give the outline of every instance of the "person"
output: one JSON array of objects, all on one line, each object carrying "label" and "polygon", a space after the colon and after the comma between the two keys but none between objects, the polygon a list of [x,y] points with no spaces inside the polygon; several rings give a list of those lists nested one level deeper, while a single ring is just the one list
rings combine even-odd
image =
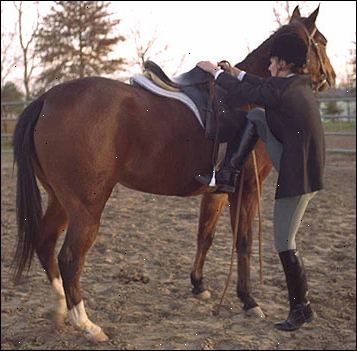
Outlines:
[{"label": "person", "polygon": [[[312,88],[310,76],[303,73],[307,58],[307,45],[297,34],[283,34],[273,42],[270,57],[270,67],[271,77],[264,79],[245,72],[235,67],[232,75],[209,61],[200,61],[197,66],[215,76],[216,83],[227,91],[229,104],[233,107],[248,103],[253,103],[264,107],[252,109],[247,115],[245,127],[237,150],[231,154],[227,154],[221,170],[216,174],[216,192],[234,192],[239,174],[244,162],[260,137],[265,142],[267,152],[275,169],[279,173],[274,202],[274,243],[284,270],[289,295],[290,309],[287,319],[274,325],[277,329],[285,331],[297,330],[305,323],[313,320],[315,314],[308,298],[308,289],[306,273],[301,255],[297,251],[295,237],[309,202],[323,186],[323,172],[325,160],[325,149],[324,136],[319,109]],[[196,175],[196,180],[210,187],[212,175]]]}]

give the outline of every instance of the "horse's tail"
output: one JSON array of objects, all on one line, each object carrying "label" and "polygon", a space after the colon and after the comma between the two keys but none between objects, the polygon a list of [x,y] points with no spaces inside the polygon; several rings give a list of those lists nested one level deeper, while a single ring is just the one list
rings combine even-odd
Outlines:
[{"label": "horse's tail", "polygon": [[13,277],[15,282],[19,280],[25,268],[29,271],[34,254],[35,246],[35,239],[42,216],[41,195],[36,181],[33,164],[37,159],[35,151],[34,140],[33,138],[35,125],[38,119],[44,103],[43,98],[39,98],[26,107],[19,117],[14,133],[13,139],[14,161],[17,165],[16,213],[17,215],[17,228],[18,234],[16,251],[13,262],[14,273]]}]

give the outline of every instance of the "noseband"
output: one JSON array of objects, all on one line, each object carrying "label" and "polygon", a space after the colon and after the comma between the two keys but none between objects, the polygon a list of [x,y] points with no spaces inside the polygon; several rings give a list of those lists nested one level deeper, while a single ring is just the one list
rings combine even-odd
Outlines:
[{"label": "noseband", "polygon": [[308,59],[309,61],[311,47],[315,48],[314,49],[319,62],[320,68],[320,80],[316,82],[313,82],[316,84],[314,88],[314,92],[318,92],[321,87],[326,84],[330,86],[330,84],[328,81],[327,77],[328,77],[326,69],[324,65],[319,45],[320,44],[315,41],[314,36],[317,30],[316,26],[310,35],[309,33],[305,27],[304,28],[304,29],[307,35],[309,44],[308,49]]}]

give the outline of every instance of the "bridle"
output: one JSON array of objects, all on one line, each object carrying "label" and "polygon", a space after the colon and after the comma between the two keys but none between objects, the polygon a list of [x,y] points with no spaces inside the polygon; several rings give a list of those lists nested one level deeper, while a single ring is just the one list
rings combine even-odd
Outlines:
[{"label": "bridle", "polygon": [[314,92],[318,92],[322,86],[326,84],[330,86],[326,69],[324,65],[319,44],[314,38],[315,34],[316,34],[317,28],[315,27],[311,34],[309,33],[305,27],[303,27],[308,38],[308,47],[307,64],[309,61],[310,57],[310,53],[311,47],[314,48],[319,64],[320,74],[318,82],[312,81],[316,84],[313,88]]}]

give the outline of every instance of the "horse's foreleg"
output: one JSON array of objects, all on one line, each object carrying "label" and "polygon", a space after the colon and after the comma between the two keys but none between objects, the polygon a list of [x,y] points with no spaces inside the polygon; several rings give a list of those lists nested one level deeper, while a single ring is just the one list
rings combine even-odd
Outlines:
[{"label": "horse's foreleg", "polygon": [[[243,309],[249,314],[257,315],[263,317],[264,315],[254,298],[251,296],[250,277],[250,261],[252,250],[252,224],[257,208],[257,201],[256,187],[245,183],[242,197],[241,208],[239,216],[239,223],[236,247],[238,259],[238,268],[237,295],[243,303]],[[229,196],[232,228],[234,228],[237,204],[237,196],[235,194]]]},{"label": "horse's foreleg", "polygon": [[60,327],[64,324],[64,320],[67,312],[64,289],[63,288],[59,270],[55,257],[55,248],[58,237],[65,231],[67,224],[67,218],[63,208],[55,197],[49,192],[49,197],[48,206],[45,214],[40,223],[39,231],[36,236],[35,244],[36,246],[36,252],[43,267],[54,290],[57,302],[54,316],[56,325]]},{"label": "horse's foreleg", "polygon": [[95,239],[99,225],[101,211],[96,211],[95,209],[82,207],[82,208],[70,211],[69,220],[69,225],[64,243],[58,257],[59,265],[66,297],[67,306],[69,311],[69,315],[74,325],[80,329],[85,331],[91,340],[98,341],[106,341],[108,338],[99,326],[93,323],[87,316],[81,294],[79,281],[85,259],[85,255],[93,243]]},{"label": "horse's foreleg", "polygon": [[196,255],[193,268],[191,272],[191,282],[193,286],[192,291],[195,297],[202,299],[207,299],[210,297],[210,293],[206,288],[203,281],[203,266],[208,251],[212,243],[217,222],[228,196],[224,194],[204,194],[201,201],[199,224]]}]

